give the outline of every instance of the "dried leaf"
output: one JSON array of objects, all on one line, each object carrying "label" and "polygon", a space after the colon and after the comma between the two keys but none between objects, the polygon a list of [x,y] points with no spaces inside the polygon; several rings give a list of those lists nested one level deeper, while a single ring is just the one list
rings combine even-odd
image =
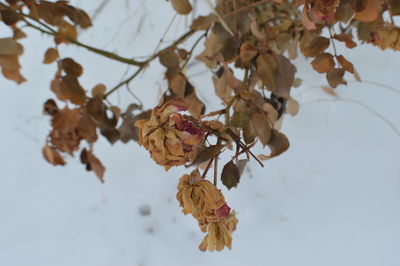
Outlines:
[{"label": "dried leaf", "polygon": [[171,90],[176,96],[180,97],[184,97],[185,93],[186,86],[187,82],[185,76],[182,74],[177,74],[173,79],[170,86],[171,86]]},{"label": "dried leaf", "polygon": [[241,159],[243,160],[238,160],[237,163],[237,165],[236,165],[239,171],[240,176],[242,176],[244,170],[246,166],[249,161],[249,159]]},{"label": "dried leaf", "polygon": [[13,55],[17,54],[19,49],[20,49],[18,44],[14,39],[10,38],[0,38],[0,56],[3,55]]},{"label": "dried leaf", "polygon": [[199,153],[190,166],[195,166],[207,161],[213,158],[223,149],[224,145],[211,145],[204,150]]},{"label": "dried leaf", "polygon": [[255,133],[258,137],[260,141],[263,145],[264,146],[268,144],[271,137],[271,126],[266,115],[262,113],[254,113],[251,120],[251,125]]},{"label": "dried leaf", "polygon": [[305,37],[306,39],[302,39],[301,48],[302,51],[305,57],[315,57],[322,53],[329,47],[330,43],[328,38],[323,37],[319,36],[316,36],[309,40]]},{"label": "dried leaf", "polygon": [[159,55],[159,60],[162,65],[169,69],[174,68],[179,68],[179,59],[177,55],[173,49],[168,49]]},{"label": "dried leaf", "polygon": [[48,99],[44,104],[43,110],[45,114],[52,116],[58,112],[59,110],[59,109],[56,103],[53,99]]},{"label": "dried leaf", "polygon": [[357,46],[357,44],[353,41],[352,36],[348,33],[342,33],[338,35],[337,34],[332,37],[337,40],[345,43],[346,47],[351,49]]},{"label": "dried leaf", "polygon": [[217,21],[217,18],[215,14],[211,14],[207,16],[199,16],[198,18],[194,19],[190,27],[191,30],[196,30],[198,31],[205,30],[209,29],[214,22]]},{"label": "dried leaf", "polygon": [[261,54],[257,57],[256,66],[257,74],[263,82],[268,89],[273,91],[276,87],[276,82],[275,78],[277,74],[278,70],[278,66],[275,57],[269,54]]},{"label": "dried leaf", "polygon": [[[62,77],[61,80],[58,93],[60,94],[60,100],[62,100],[66,99],[77,105],[83,105],[86,101],[86,97],[84,89],[81,87],[77,79],[67,75]],[[59,96],[58,94],[56,95]]]},{"label": "dried leaf", "polygon": [[104,94],[106,90],[106,86],[103,84],[98,84],[92,89],[91,93],[93,97],[96,97],[104,95]]},{"label": "dried leaf", "polygon": [[59,56],[57,49],[53,48],[48,48],[45,53],[43,63],[46,64],[50,64],[56,61]]},{"label": "dried leaf", "polygon": [[292,85],[293,85],[296,69],[292,63],[285,57],[281,55],[276,55],[275,57],[277,65],[276,86],[276,87],[273,91],[275,95],[283,98],[288,99],[290,96],[290,90]]},{"label": "dried leaf", "polygon": [[61,60],[61,67],[66,74],[74,78],[77,78],[81,76],[83,72],[83,67],[71,58],[65,58]]},{"label": "dried leaf", "polygon": [[286,112],[292,116],[295,116],[299,111],[300,106],[298,102],[292,98],[291,98],[287,101],[287,105]]},{"label": "dried leaf", "polygon": [[43,155],[44,157],[50,164],[55,165],[62,165],[62,166],[66,164],[64,160],[60,154],[55,148],[50,146],[47,143],[43,148]]},{"label": "dried leaf", "polygon": [[382,5],[382,0],[365,0],[366,4],[362,11],[356,13],[355,17],[354,18],[359,21],[366,22],[370,22],[375,20],[379,17],[381,5]]},{"label": "dried leaf", "polygon": [[1,20],[7,25],[12,25],[16,23],[20,18],[19,14],[15,11],[10,9],[0,10],[1,18]]},{"label": "dried leaf", "polygon": [[320,73],[325,73],[333,69],[335,65],[335,63],[333,59],[333,55],[332,55],[329,53],[324,53],[319,55],[311,62],[313,69]]},{"label": "dried leaf", "polygon": [[273,130],[272,129],[272,133],[270,141],[268,145],[271,151],[271,154],[267,156],[268,155],[259,155],[258,157],[262,160],[267,160],[277,156],[281,154],[286,151],[289,147],[289,141],[287,137],[282,133],[278,132],[280,131]]},{"label": "dried leaf", "polygon": [[345,72],[346,71],[342,68],[335,68],[326,73],[326,77],[329,84],[332,88],[336,88],[338,85],[343,84],[347,84],[345,80],[343,79]]},{"label": "dried leaf", "polygon": [[338,60],[340,64],[347,72],[354,73],[354,69],[353,64],[346,59],[341,55],[339,55],[338,57],[337,55],[337,60]]},{"label": "dried leaf", "polygon": [[86,165],[87,172],[88,171],[93,171],[102,183],[104,183],[104,176],[105,168],[100,161],[91,151],[87,151],[85,147],[80,154],[81,162]]},{"label": "dried leaf", "polygon": [[177,13],[181,15],[185,15],[189,14],[192,10],[192,7],[189,1],[187,0],[171,0],[171,2],[172,6]]},{"label": "dried leaf", "polygon": [[240,180],[240,172],[238,168],[232,160],[231,161],[230,161],[224,166],[221,174],[221,179],[222,183],[228,188],[229,191],[232,187],[237,187],[238,184]]}]

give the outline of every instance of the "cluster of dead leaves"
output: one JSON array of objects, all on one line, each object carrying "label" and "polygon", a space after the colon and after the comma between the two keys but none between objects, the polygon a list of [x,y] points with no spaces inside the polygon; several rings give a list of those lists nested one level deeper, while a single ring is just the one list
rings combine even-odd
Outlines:
[{"label": "cluster of dead leaves", "polygon": [[199,247],[202,251],[210,250],[208,251],[219,251],[223,250],[225,246],[231,249],[232,241],[231,233],[236,230],[236,226],[238,222],[236,215],[226,203],[225,199],[220,190],[219,190],[211,183],[201,177],[197,169],[189,175],[184,175],[180,178],[178,186],[177,199],[180,205],[184,209],[181,211],[185,214],[191,214],[198,222],[199,226],[202,231],[207,233],[207,234]]}]

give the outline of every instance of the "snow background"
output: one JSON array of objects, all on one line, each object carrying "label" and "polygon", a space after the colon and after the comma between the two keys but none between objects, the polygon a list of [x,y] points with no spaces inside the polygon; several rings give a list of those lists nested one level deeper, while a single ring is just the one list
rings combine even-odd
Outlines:
[{"label": "snow background", "polygon": [[[184,265],[272,265],[276,266],[321,265],[373,265],[400,266],[400,211],[400,168],[398,163],[400,138],[384,121],[360,105],[347,102],[315,102],[321,99],[334,99],[317,87],[326,84],[323,75],[316,74],[304,59],[297,59],[298,76],[304,79],[302,87],[293,90],[293,95],[302,105],[298,116],[285,118],[282,130],[289,137],[291,144],[289,151],[266,163],[263,170],[252,160],[237,190],[223,191],[228,202],[238,213],[239,225],[234,235],[233,250],[216,253],[202,253],[197,248],[203,237],[192,217],[182,215],[175,197],[177,180],[185,172],[185,168],[175,168],[166,173],[150,159],[146,151],[133,142],[126,145],[117,143],[112,146],[102,138],[95,146],[95,152],[107,168],[106,182],[103,186],[93,174],[85,171],[78,158],[67,158],[67,167],[53,167],[42,159],[41,149],[50,128],[48,118],[42,115],[42,105],[50,96],[49,83],[55,71],[55,65],[41,65],[45,50],[53,44],[51,38],[26,28],[29,38],[22,41],[26,51],[22,57],[22,73],[29,81],[19,86],[0,77],[0,119],[2,123],[0,143],[0,265],[15,266],[39,266]],[[111,0],[94,21],[94,27],[80,34],[80,41],[129,57],[151,54],[174,14],[168,2],[156,0],[141,1]],[[395,88],[399,88],[399,54],[389,51],[383,52],[371,46],[361,46],[350,51],[338,46],[339,52],[354,63],[363,80],[379,82]],[[61,56],[71,56],[84,66],[84,74],[80,80],[83,86],[88,90],[98,83],[105,83],[109,89],[121,80],[128,67],[76,47],[62,45]],[[373,84],[352,82],[337,89],[339,96],[364,103],[400,128],[398,93]],[[130,86],[148,108],[153,106],[165,83],[162,78],[163,68],[156,62]],[[187,70],[190,78],[198,90],[201,98],[211,105],[218,104],[218,99],[211,95],[213,88],[207,73],[197,74],[204,67],[198,64]],[[192,19],[177,17],[162,46],[166,45],[182,34]],[[110,98],[123,107],[135,100],[124,90]],[[101,1],[71,1],[93,14]],[[200,0],[197,14],[208,13],[209,7]],[[143,217],[139,210],[144,207],[150,208],[151,214]],[[8,36],[8,31],[3,30],[2,36]]]}]

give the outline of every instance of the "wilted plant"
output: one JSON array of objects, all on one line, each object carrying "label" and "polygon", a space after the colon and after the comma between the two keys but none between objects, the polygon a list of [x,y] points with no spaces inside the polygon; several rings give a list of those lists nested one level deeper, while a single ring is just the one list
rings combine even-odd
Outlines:
[{"label": "wilted plant", "polygon": [[[201,230],[207,234],[200,246],[200,250],[222,250],[225,246],[231,249],[232,235],[238,222],[235,212],[229,207],[217,185],[218,178],[229,189],[237,186],[244,168],[250,159],[254,159],[263,167],[263,161],[279,155],[288,149],[289,141],[279,128],[285,113],[296,114],[299,106],[291,96],[291,88],[299,86],[301,79],[295,77],[296,69],[292,62],[300,53],[312,59],[311,65],[319,73],[324,73],[331,90],[346,83],[344,77],[346,72],[360,78],[352,63],[338,53],[334,43],[341,42],[349,49],[368,43],[384,49],[400,50],[400,29],[394,23],[393,16],[400,16],[400,0],[217,0],[209,15],[198,17],[192,21],[189,30],[174,42],[143,61],[134,60],[82,43],[78,39],[78,28],[87,29],[93,24],[84,10],[71,6],[68,1],[8,0],[0,5],[1,20],[13,31],[13,36],[0,39],[0,65],[5,78],[21,83],[25,80],[20,71],[19,58],[24,50],[18,39],[27,37],[21,28],[27,26],[53,37],[55,46],[48,49],[44,56],[43,64],[55,64],[56,72],[49,87],[57,99],[48,99],[44,105],[44,110],[51,118],[52,129],[47,137],[43,152],[45,159],[53,165],[65,165],[64,155],[73,155],[79,151],[82,163],[103,182],[105,168],[93,152],[93,144],[98,140],[98,132],[111,143],[134,140],[148,150],[153,160],[167,170],[175,165],[195,168],[190,174],[183,175],[179,180],[177,198],[184,214],[190,214],[197,220]],[[78,83],[84,69],[75,59],[62,57],[57,49],[61,45],[76,45],[101,56],[133,66],[137,68],[128,78],[109,90],[102,84],[95,85],[90,94]],[[124,112],[110,102],[107,98],[122,87],[127,85],[153,61],[158,59],[165,68],[165,78],[169,86],[156,107],[143,111],[141,104],[133,103]],[[194,58],[200,61],[213,73],[212,79],[216,94],[220,99],[222,108],[209,112],[185,74],[188,62],[193,59],[194,49],[203,42],[204,50]],[[189,0],[170,0],[172,8],[180,15],[187,15],[193,10]],[[255,156],[251,149],[258,143],[269,148],[270,154]],[[225,152],[233,153],[232,158],[218,171],[219,155]],[[190,38],[196,38],[190,51],[182,48],[182,44]],[[214,167],[213,182],[206,180],[210,167]],[[90,148],[81,148],[81,141],[86,141]],[[359,38],[357,43],[354,39],[354,33]]]}]

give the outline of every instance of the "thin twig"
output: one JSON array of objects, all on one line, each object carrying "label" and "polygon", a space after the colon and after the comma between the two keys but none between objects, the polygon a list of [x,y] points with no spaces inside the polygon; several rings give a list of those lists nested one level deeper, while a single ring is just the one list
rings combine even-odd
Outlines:
[{"label": "thin twig", "polygon": [[201,40],[207,36],[208,32],[207,30],[206,32],[199,37],[193,45],[191,49],[192,50],[190,50],[185,62],[184,63],[181,68],[184,69],[185,67],[189,61],[194,51],[194,50]]},{"label": "thin twig", "polygon": [[217,186],[218,168],[218,156],[219,155],[215,156],[214,161],[214,186]]}]

